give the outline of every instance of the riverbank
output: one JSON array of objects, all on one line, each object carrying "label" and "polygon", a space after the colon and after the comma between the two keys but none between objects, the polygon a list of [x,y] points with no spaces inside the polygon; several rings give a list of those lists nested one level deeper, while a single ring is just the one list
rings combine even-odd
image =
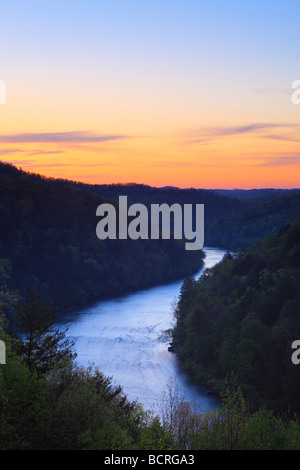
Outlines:
[{"label": "riverbank", "polygon": [[[168,350],[169,340],[163,333],[174,325],[172,306],[178,297],[183,280],[182,279],[175,282],[154,287],[116,298],[98,302],[87,308],[78,310],[67,317],[66,321],[60,323],[61,328],[68,328],[67,337],[76,340],[75,349],[78,355],[77,362],[84,367],[92,363],[102,371],[106,376],[112,377],[116,384],[120,384],[130,400],[139,400],[147,410],[156,405],[164,391],[170,378],[175,379],[188,400],[200,402],[204,409],[213,409],[216,405],[215,398],[191,382],[187,374],[182,371],[177,357]],[[203,266],[194,276],[199,277],[205,268],[212,266],[222,259],[225,251],[212,248],[204,248],[206,255]]]}]

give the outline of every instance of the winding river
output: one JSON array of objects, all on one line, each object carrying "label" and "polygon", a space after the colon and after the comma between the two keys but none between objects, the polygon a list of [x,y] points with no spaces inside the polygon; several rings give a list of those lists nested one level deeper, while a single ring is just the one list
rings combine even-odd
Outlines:
[{"label": "winding river", "polygon": [[[194,385],[180,368],[176,355],[168,351],[170,338],[164,333],[173,326],[172,303],[178,299],[182,280],[166,285],[162,285],[110,300],[101,301],[90,307],[76,312],[64,322],[63,326],[68,328],[66,337],[76,339],[75,350],[77,354],[77,364],[84,366],[94,364],[107,376],[112,378],[113,382],[122,386],[124,392],[131,401],[137,399],[145,409],[156,408],[170,379],[174,380],[187,400],[195,401],[201,404],[202,409],[214,409],[217,405],[217,401],[204,390]],[[221,260],[225,252],[214,248],[204,248],[206,256],[205,265],[194,277],[199,278],[204,268],[212,266]]]}]

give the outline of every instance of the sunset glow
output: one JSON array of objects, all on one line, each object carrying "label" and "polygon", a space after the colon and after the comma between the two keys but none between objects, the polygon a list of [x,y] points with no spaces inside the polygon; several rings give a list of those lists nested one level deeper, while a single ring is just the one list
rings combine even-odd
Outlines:
[{"label": "sunset glow", "polygon": [[6,104],[0,106],[0,159],[32,172],[90,183],[142,183],[155,186],[166,186],[214,188],[254,188],[269,187],[294,188],[300,186],[300,106],[292,103],[292,82],[300,78],[299,55],[296,46],[299,42],[299,2],[256,1],[245,3],[231,0],[227,2],[180,1],[122,2],[75,1],[9,2],[2,7],[0,79],[6,84]]}]

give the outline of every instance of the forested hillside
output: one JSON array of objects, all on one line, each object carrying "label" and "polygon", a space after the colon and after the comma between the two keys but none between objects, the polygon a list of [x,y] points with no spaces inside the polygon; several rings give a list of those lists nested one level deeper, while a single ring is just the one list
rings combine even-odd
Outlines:
[{"label": "forested hillside", "polygon": [[[293,221],[300,213],[300,190],[278,190],[274,189],[256,190],[218,190],[163,188],[155,188],[144,185],[132,184],[125,185],[117,184],[113,185],[89,185],[90,189],[104,196],[117,200],[120,195],[127,195],[130,204],[139,202],[148,206],[152,203],[166,203],[170,205],[175,203],[184,204],[205,204],[205,245],[208,246],[234,250],[239,249],[244,249],[255,242],[277,232],[283,226]],[[81,183],[75,183],[80,187],[86,187]]]},{"label": "forested hillside", "polygon": [[76,306],[106,297],[119,295],[126,292],[185,277],[198,270],[202,266],[203,251],[192,252],[186,251],[183,241],[173,240],[99,240],[96,235],[96,226],[99,220],[96,216],[96,208],[103,202],[112,202],[86,187],[82,188],[70,182],[44,178],[39,175],[29,174],[8,164],[0,163],[0,284],[24,294],[32,287],[37,287],[42,296],[50,299],[59,308]]},{"label": "forested hillside", "polygon": [[[276,413],[284,411],[300,412],[299,401],[300,386],[299,371],[292,361],[292,342],[300,338],[300,218],[290,224],[292,216],[299,213],[299,195],[290,194],[261,203],[251,203],[205,191],[149,188],[142,185],[111,185],[107,188],[48,178],[24,172],[2,162],[0,170],[0,338],[6,344],[7,364],[0,369],[0,449],[143,449],[147,450],[194,449],[299,449],[299,425],[292,414],[281,417]],[[55,309],[45,302],[45,297],[62,309],[175,279],[186,277],[175,312],[176,324],[173,333],[173,346],[184,367],[201,384],[222,392],[222,409],[203,413],[170,391],[160,417],[147,415],[136,402],[129,402],[119,386],[115,386],[97,370],[76,367],[71,344],[64,341],[64,333],[53,330]],[[103,202],[117,203],[118,195],[128,195],[128,203],[205,203],[206,243],[235,248],[262,235],[272,233],[284,220],[288,224],[278,232],[238,254],[227,254],[221,263],[206,271],[198,281],[190,277],[203,264],[203,252],[187,252],[182,241],[116,240],[100,241],[96,236],[96,208]],[[233,373],[235,378],[229,387],[225,379]],[[31,287],[36,287],[41,297],[37,297]],[[14,335],[21,331],[22,339]]]},{"label": "forested hillside", "polygon": [[[222,196],[211,190],[188,189],[168,188],[158,188],[140,184],[114,184],[90,185],[78,182],[71,182],[75,187],[83,189],[86,188],[104,197],[118,201],[119,196],[127,195],[128,200],[128,204],[140,203],[149,208],[151,204],[167,204],[171,206],[174,204],[179,204],[183,207],[184,204],[204,204],[205,210],[205,246],[211,246],[217,240],[220,233],[220,227],[215,227],[219,219],[225,215],[235,214],[248,207],[247,203],[234,197]],[[56,180],[56,184],[62,186],[66,185],[69,186],[70,182],[62,180]],[[213,224],[215,228],[213,231],[214,238],[212,238],[209,229]]]},{"label": "forested hillside", "polygon": [[206,227],[206,239],[209,240],[211,245],[233,250],[239,249],[244,249],[251,245],[256,241],[278,232],[281,227],[291,222],[300,215],[300,193],[292,192],[282,196],[276,197],[269,201],[257,202],[253,198],[251,203],[239,210],[225,214],[211,224]]},{"label": "forested hillside", "polygon": [[300,377],[298,367],[291,362],[292,351],[291,344],[300,337],[300,218],[290,224],[284,227],[275,235],[271,236],[247,249],[244,253],[234,256],[227,254],[221,262],[204,273],[199,280],[189,279],[184,282],[175,312],[176,324],[173,334],[173,348],[182,362],[184,368],[192,374],[198,382],[214,389],[219,390],[228,374],[234,373],[243,390],[254,404],[267,406],[277,411],[290,409],[299,413]]},{"label": "forested hillside", "polygon": [[233,189],[231,190],[217,189],[214,191],[223,196],[228,196],[239,199],[245,201],[252,202],[250,201],[258,202],[269,201],[276,198],[286,195],[291,195],[295,194],[300,193],[300,189],[296,188],[292,189],[264,188],[266,189]]},{"label": "forested hillside", "polygon": [[[205,411],[184,399],[174,382],[170,381],[159,403],[160,416],[144,411],[139,403],[129,401],[120,386],[113,384],[112,380],[93,367],[84,369],[75,364],[72,345],[65,337],[64,332],[55,329],[55,310],[31,291],[24,301],[17,301],[8,290],[0,290],[0,341],[5,341],[7,363],[0,365],[0,450],[107,450],[111,452],[129,450],[133,456],[135,450],[176,452],[175,459],[179,450],[266,449],[300,450],[300,435],[298,423],[290,416],[276,417],[273,412],[262,409],[253,412],[234,379],[227,382],[222,392],[222,408],[214,410]],[[22,333],[22,339],[9,335],[11,323],[4,314],[10,310],[15,311],[14,318]]]}]

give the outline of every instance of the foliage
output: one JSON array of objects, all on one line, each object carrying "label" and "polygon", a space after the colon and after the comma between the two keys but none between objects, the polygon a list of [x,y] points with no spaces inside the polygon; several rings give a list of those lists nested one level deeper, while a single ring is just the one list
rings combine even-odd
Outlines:
[{"label": "foliage", "polygon": [[96,209],[102,203],[112,203],[118,210],[118,202],[99,195],[92,185],[80,185],[70,181],[58,180],[27,173],[8,164],[0,163],[0,285],[5,285],[11,290],[18,291],[23,297],[33,286],[61,310],[86,304],[93,301],[148,287],[171,280],[180,279],[195,272],[202,266],[204,254],[201,250],[194,252],[186,251],[183,240],[130,240],[99,240],[96,235],[96,226],[99,221],[96,216]]},{"label": "foliage", "polygon": [[[243,249],[257,241],[277,232],[282,226],[292,222],[300,213],[300,190],[259,189],[253,190],[207,190],[203,189],[155,188],[139,184],[130,184],[126,185],[117,184],[113,185],[94,185],[92,190],[104,196],[115,200],[119,195],[127,194],[129,203],[141,202],[148,206],[151,202],[160,203],[165,202],[169,204],[177,203],[182,204],[191,204],[202,203],[205,207],[205,246],[215,246],[235,250],[239,248]],[[76,183],[82,188],[87,185]]]},{"label": "foliage", "polygon": [[97,369],[93,367],[83,368],[76,365],[71,357],[64,357],[51,366],[47,373],[38,378],[36,371],[31,371],[25,361],[15,353],[12,347],[13,341],[2,326],[0,332],[0,338],[6,342],[8,354],[7,364],[0,366],[0,450],[146,450],[155,451],[213,449],[235,450],[244,449],[300,449],[300,434],[298,422],[288,416],[278,417],[272,411],[262,408],[252,413],[234,377],[227,380],[221,395],[222,403],[219,408],[213,411],[202,411],[198,405],[186,401],[175,381],[171,380],[161,401],[160,416],[144,411],[138,403],[129,401],[120,386],[113,385],[111,378],[106,377]]},{"label": "foliage", "polygon": [[300,197],[299,190],[294,190],[282,195],[282,191],[276,192],[277,196],[270,200],[261,201],[259,195],[244,207],[225,213],[219,218],[211,223],[207,228],[206,239],[209,240],[210,246],[216,246],[231,250],[244,249],[256,242],[278,232],[281,227],[290,223],[300,215]]},{"label": "foliage", "polygon": [[263,405],[276,411],[285,410],[290,407],[292,411],[300,413],[299,403],[300,383],[299,372],[291,360],[292,351],[291,346],[294,340],[300,338],[300,256],[300,218],[282,229],[277,234],[255,244],[244,252],[234,256],[227,254],[221,262],[212,268],[206,270],[199,280],[186,281],[183,285],[175,313],[176,325],[173,332],[173,348],[181,360],[183,365],[200,383],[217,390],[221,389],[227,375],[233,371],[243,391],[257,407]]},{"label": "foliage", "polygon": [[65,339],[65,332],[54,328],[57,318],[57,311],[39,297],[36,291],[32,289],[28,294],[24,300],[19,300],[16,305],[16,329],[21,338],[14,340],[14,347],[18,354],[25,362],[31,372],[35,370],[40,375],[46,374],[60,361],[64,358],[75,358],[76,356],[72,351],[75,342]]},{"label": "foliage", "polygon": [[0,450],[28,449],[34,449],[39,447],[40,438],[43,434],[48,417],[48,408],[45,397],[43,382],[38,378],[36,373],[31,373],[26,365],[11,349],[11,338],[2,332],[0,338],[6,342],[7,352],[6,364],[0,366]]},{"label": "foliage", "polygon": [[284,420],[274,415],[272,411],[261,408],[252,414],[250,411],[250,406],[246,401],[238,385],[234,376],[227,379],[221,394],[222,400],[222,407],[214,411],[210,411],[202,414],[197,432],[192,431],[191,438],[191,448],[197,450],[300,450],[300,434],[299,425],[296,421],[290,420]]},{"label": "foliage", "polygon": [[105,377],[96,369],[91,368],[85,369],[79,367],[70,362],[65,362],[57,366],[47,378],[45,383],[48,402],[51,408],[51,417],[49,425],[49,448],[54,449],[91,449],[96,447],[105,448],[110,445],[117,449],[121,445],[129,445],[138,436],[140,419],[139,410],[135,403],[129,402],[120,387],[113,385],[111,379]]},{"label": "foliage", "polygon": [[[297,368],[291,363],[291,343],[300,337],[300,220],[282,228],[276,236],[275,230],[299,214],[299,195],[291,194],[261,202],[247,202],[208,191],[151,188],[143,185],[86,185],[69,181],[49,179],[21,171],[10,165],[0,163],[0,285],[5,286],[0,289],[0,339],[6,343],[7,363],[0,366],[0,449],[80,450],[85,449],[135,450],[211,449],[300,449],[299,423],[293,414],[281,414],[288,408],[299,413],[300,380]],[[206,243],[229,248],[242,246],[270,233],[274,235],[236,255],[227,254],[221,263],[205,272],[199,280],[188,278],[184,281],[174,313],[176,324],[173,334],[173,345],[185,368],[201,382],[220,392],[222,407],[213,411],[205,412],[179,394],[176,384],[171,381],[163,397],[160,416],[151,415],[145,412],[138,403],[129,401],[121,388],[92,366],[86,369],[76,366],[71,342],[65,342],[64,333],[55,329],[56,311],[30,288],[34,287],[61,309],[189,275],[201,267],[203,252],[186,252],[183,243],[176,241],[99,241],[95,234],[95,215],[98,204],[109,202],[127,193],[130,203],[204,203],[206,210]],[[23,335],[18,340],[9,333]],[[228,380],[231,370],[235,375]]]}]

